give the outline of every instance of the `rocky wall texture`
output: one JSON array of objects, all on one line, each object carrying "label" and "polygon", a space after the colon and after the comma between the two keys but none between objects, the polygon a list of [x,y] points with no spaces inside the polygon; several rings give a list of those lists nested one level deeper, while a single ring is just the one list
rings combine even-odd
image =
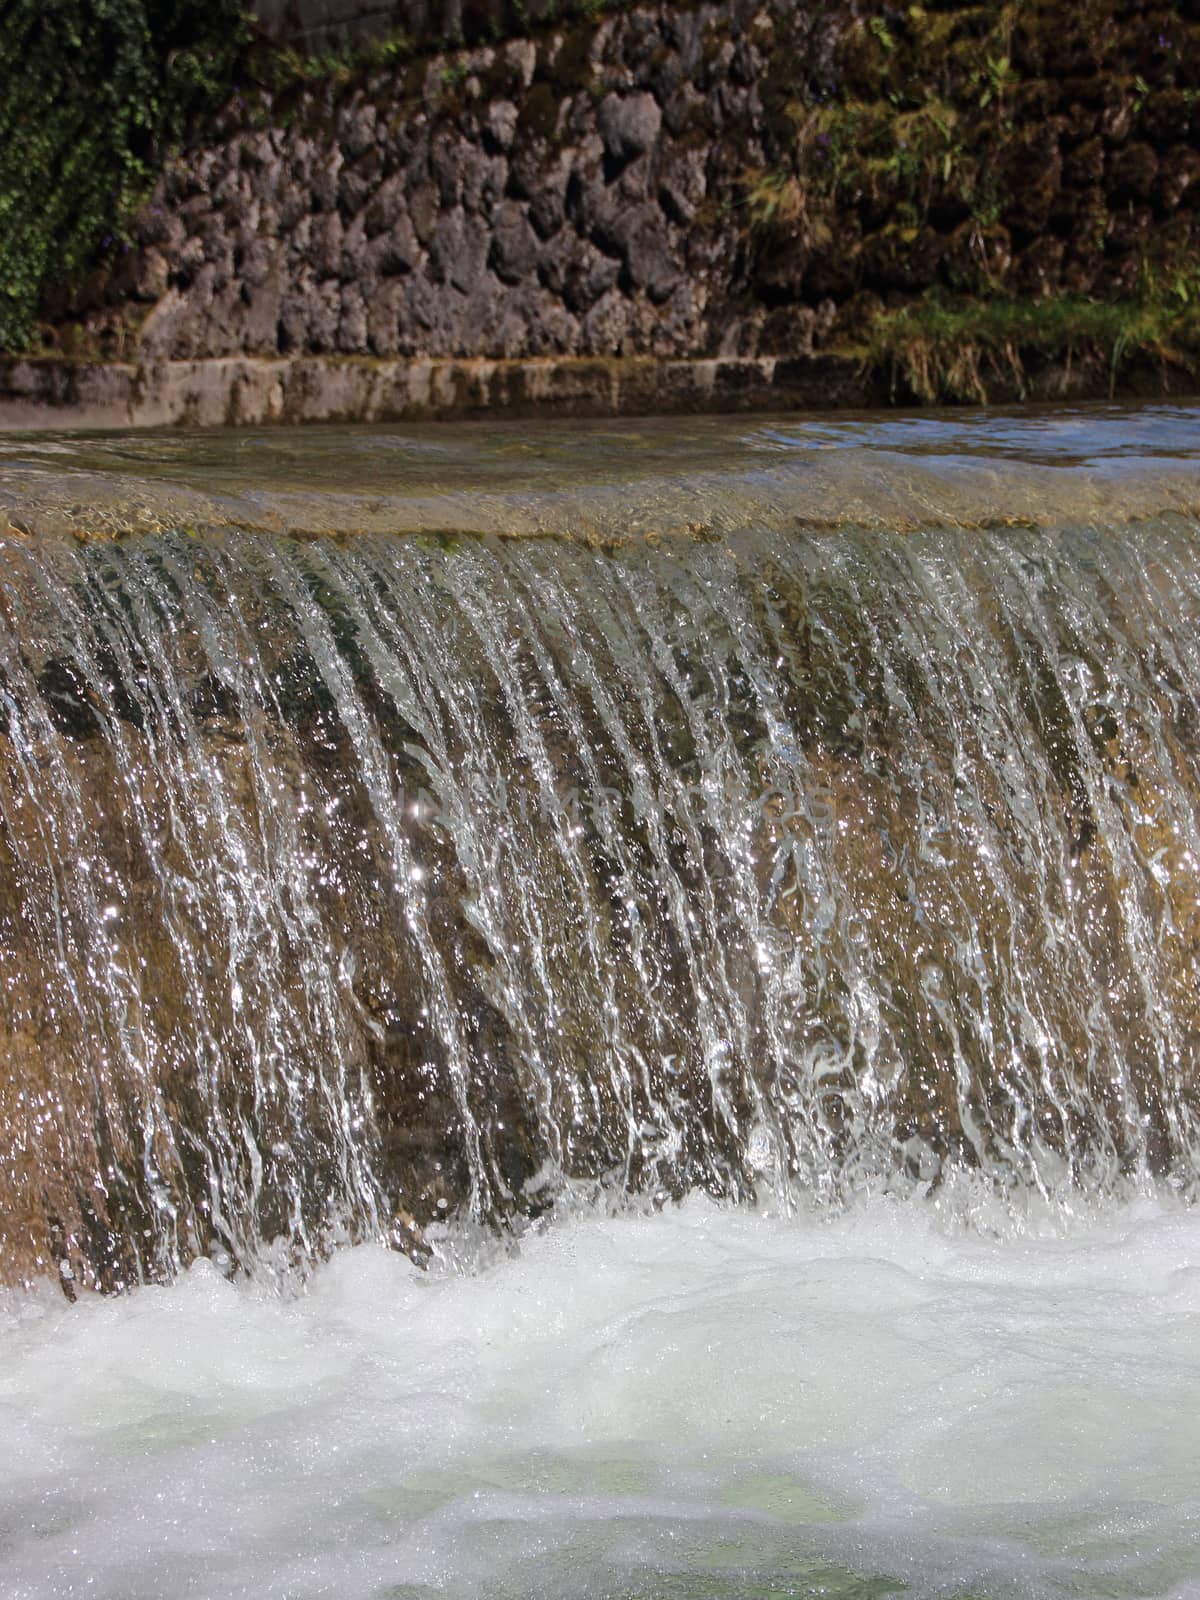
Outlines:
[{"label": "rocky wall texture", "polygon": [[1200,7],[1096,4],[877,7],[737,0],[688,6],[661,3],[565,23],[538,36],[420,57],[403,64],[238,96],[203,142],[170,164],[137,222],[134,246],[50,311],[47,339],[54,350],[151,362],[238,356],[527,359],[532,357],[791,358],[861,345],[879,314],[934,296],[1127,299],[1148,292],[1184,303],[1196,288],[1200,225]]},{"label": "rocky wall texture", "polygon": [[298,352],[445,357],[715,353],[723,340],[739,339],[739,321],[730,308],[741,250],[738,186],[747,163],[762,160],[758,87],[769,39],[765,20],[757,46],[745,30],[729,35],[729,11],[716,5],[631,13],[545,37],[428,58],[396,74],[378,75],[341,99],[331,90],[303,91],[288,105],[232,107],[221,137],[179,159],[165,174],[137,227],[139,243],[102,291],[111,304],[84,314],[95,325],[119,325],[133,300],[148,308],[138,347],[148,359]]}]

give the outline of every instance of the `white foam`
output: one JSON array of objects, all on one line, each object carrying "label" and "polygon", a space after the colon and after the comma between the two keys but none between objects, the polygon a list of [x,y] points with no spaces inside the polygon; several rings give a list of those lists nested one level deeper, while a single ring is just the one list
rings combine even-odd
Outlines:
[{"label": "white foam", "polygon": [[227,1282],[203,1263],[174,1285],[69,1307],[49,1292],[0,1299],[0,1590],[4,1595],[390,1597],[856,1595],[1059,1596],[1200,1594],[1200,1216],[1159,1202],[994,1236],[953,1224],[929,1205],[879,1200],[837,1219],[761,1217],[695,1202],[655,1217],[584,1217],[558,1224],[472,1275],[421,1274],[402,1258],[368,1247],[341,1253],[293,1300]]}]

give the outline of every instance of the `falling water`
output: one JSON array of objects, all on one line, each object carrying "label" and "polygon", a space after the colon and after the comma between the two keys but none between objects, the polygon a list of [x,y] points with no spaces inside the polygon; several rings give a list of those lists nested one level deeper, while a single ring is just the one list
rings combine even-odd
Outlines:
[{"label": "falling water", "polygon": [[1195,1368],[1200,1154],[1200,553],[1194,412],[733,430],[279,435],[273,440],[12,441],[0,447],[0,1282],[0,1416],[15,1463],[0,1480],[0,1542],[17,1595],[159,1595],[167,1562],[180,1594],[617,1597],[1194,1595]]},{"label": "falling water", "polygon": [[938,1187],[950,1171],[975,1170],[1006,1196],[1193,1188],[1197,1170],[1199,523],[1176,510],[1128,521],[968,526],[743,526],[721,537],[592,542],[439,534],[300,539],[233,528],[176,529],[116,540],[10,538],[0,573],[0,662],[6,758],[0,769],[0,936],[5,944],[2,1237],[9,1270],[111,1284],[167,1276],[201,1253],[242,1265],[311,1262],[334,1242],[382,1237],[423,1255],[430,1223],[459,1218],[502,1227],[584,1193],[842,1204],[869,1192]]}]

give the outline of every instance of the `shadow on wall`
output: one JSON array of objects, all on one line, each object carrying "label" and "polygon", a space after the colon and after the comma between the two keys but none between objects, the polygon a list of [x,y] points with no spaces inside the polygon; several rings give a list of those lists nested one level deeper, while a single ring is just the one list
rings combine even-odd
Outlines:
[{"label": "shadow on wall", "polygon": [[530,25],[584,9],[582,5],[551,0],[428,0],[253,0],[251,8],[267,34],[276,39],[321,48],[349,39],[402,31],[415,42],[457,40],[474,42],[524,30]]}]

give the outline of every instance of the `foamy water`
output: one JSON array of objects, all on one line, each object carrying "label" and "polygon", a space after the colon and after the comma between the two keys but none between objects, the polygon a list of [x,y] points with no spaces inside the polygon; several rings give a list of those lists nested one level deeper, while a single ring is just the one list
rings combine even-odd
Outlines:
[{"label": "foamy water", "polygon": [[492,1597],[968,1596],[972,1597],[1200,1595],[1200,1216],[1162,1202],[991,1229],[985,1216],[968,1229],[931,1205],[878,1199],[836,1219],[761,1216],[695,1201],[653,1217],[576,1217],[525,1239],[519,1250],[473,1270],[420,1272],[402,1257],[365,1246],[338,1254],[298,1297],[227,1281],[204,1261],[171,1286],[68,1305],[50,1289],[0,1300],[0,1592],[9,1597],[87,1596]]}]

